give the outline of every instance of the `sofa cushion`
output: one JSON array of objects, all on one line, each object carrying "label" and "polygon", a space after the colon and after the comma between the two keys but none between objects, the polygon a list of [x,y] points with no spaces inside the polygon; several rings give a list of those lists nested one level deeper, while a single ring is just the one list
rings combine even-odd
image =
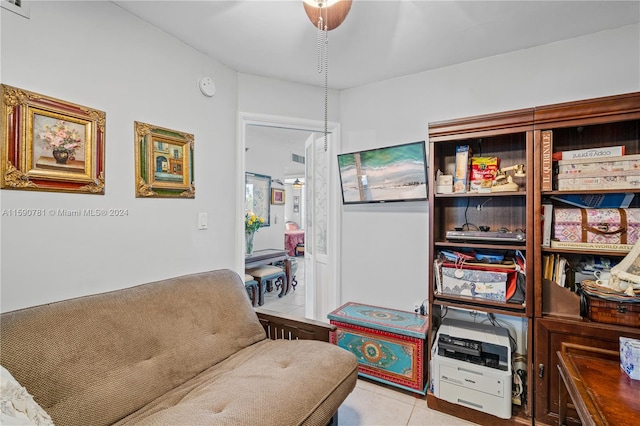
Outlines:
[{"label": "sofa cushion", "polygon": [[357,378],[357,362],[352,353],[330,343],[306,340],[291,341],[285,340],[266,340],[248,347],[152,402],[142,409],[117,423],[119,425],[259,425],[263,426],[302,425],[324,425],[355,386]]},{"label": "sofa cushion", "polygon": [[227,269],[164,280],[112,292],[63,301],[2,314],[0,334],[1,362],[51,416],[57,425],[75,425],[110,424],[143,407],[172,389],[190,380],[240,350],[262,340],[266,337],[247,296],[244,284],[238,275]]},{"label": "sofa cushion", "polygon": [[20,425],[39,426],[53,425],[52,419],[34,400],[27,390],[16,381],[8,370],[0,365],[0,425],[9,425],[16,426]]}]

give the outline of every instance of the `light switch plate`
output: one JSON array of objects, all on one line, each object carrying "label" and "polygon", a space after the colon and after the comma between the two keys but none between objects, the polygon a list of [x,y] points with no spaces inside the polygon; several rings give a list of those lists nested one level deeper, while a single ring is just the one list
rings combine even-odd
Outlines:
[{"label": "light switch plate", "polygon": [[198,218],[198,229],[200,230],[204,230],[208,228],[208,218],[207,213],[199,213]]}]

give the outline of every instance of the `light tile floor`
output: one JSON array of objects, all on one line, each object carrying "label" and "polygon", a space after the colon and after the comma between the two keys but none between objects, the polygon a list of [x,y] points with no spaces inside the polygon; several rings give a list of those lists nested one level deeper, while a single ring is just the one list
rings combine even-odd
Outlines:
[{"label": "light tile floor", "polygon": [[[379,426],[388,425],[392,426],[443,425],[449,426],[466,425],[475,425],[473,423],[429,409],[425,397],[410,392],[404,391],[370,380],[359,378],[356,387],[339,409],[338,417],[340,426]],[[283,313],[304,317],[305,313],[304,307],[305,301],[304,268],[303,258],[298,258],[298,270],[296,276],[298,283],[295,290],[282,298],[278,298],[276,290],[266,293],[263,308]]]}]

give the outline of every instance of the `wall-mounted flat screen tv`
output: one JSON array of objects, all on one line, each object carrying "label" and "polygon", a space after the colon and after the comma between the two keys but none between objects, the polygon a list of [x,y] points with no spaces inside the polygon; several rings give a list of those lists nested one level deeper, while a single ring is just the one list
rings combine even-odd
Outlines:
[{"label": "wall-mounted flat screen tv", "polygon": [[376,203],[406,201],[418,201],[427,199],[427,174],[425,141],[416,142],[382,148],[342,154],[338,154],[338,161],[343,200],[343,204]]}]

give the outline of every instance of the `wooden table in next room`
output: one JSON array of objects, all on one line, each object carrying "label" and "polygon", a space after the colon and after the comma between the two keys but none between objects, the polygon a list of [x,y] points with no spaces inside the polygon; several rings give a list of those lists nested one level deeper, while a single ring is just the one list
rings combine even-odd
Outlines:
[{"label": "wooden table in next room", "polygon": [[286,295],[292,289],[292,282],[290,261],[286,250],[272,249],[255,250],[251,255],[245,255],[245,269],[255,268],[262,265],[272,264],[281,261],[284,263],[286,277],[283,290],[281,291],[280,296]]}]

